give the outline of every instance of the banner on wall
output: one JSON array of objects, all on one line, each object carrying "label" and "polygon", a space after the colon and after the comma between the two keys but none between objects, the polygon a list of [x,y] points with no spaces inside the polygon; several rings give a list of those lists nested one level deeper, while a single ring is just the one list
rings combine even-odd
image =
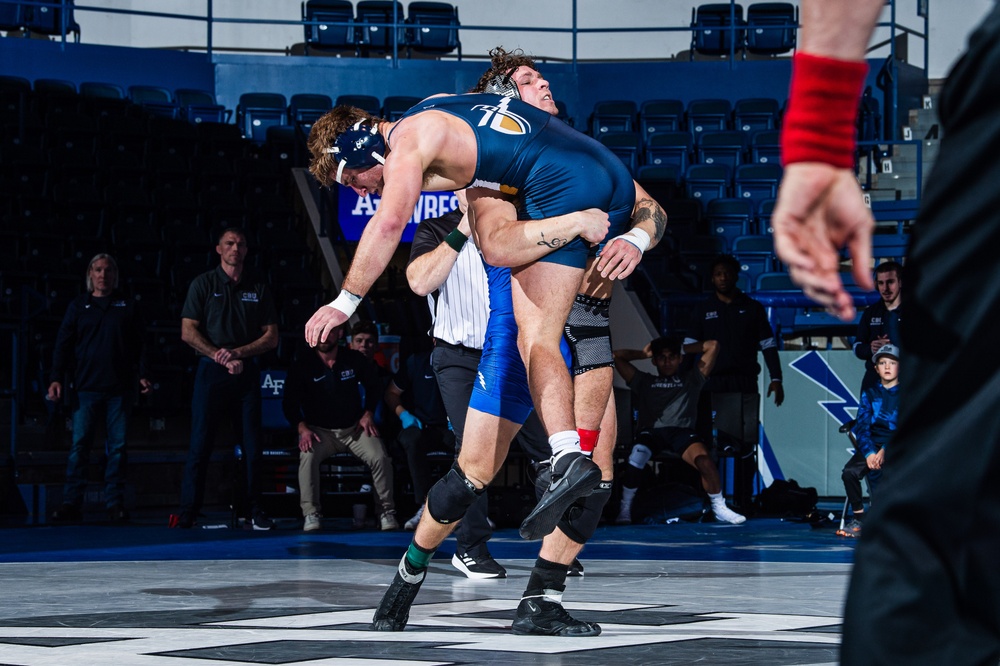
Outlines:
[{"label": "banner on wall", "polygon": [[[368,222],[378,208],[382,198],[371,194],[361,197],[350,188],[340,187],[338,195],[338,222],[347,241],[358,241]],[[457,208],[458,204],[457,199],[453,192],[422,192],[411,217],[403,233],[401,242],[412,242],[415,227],[423,220],[441,216]]]}]

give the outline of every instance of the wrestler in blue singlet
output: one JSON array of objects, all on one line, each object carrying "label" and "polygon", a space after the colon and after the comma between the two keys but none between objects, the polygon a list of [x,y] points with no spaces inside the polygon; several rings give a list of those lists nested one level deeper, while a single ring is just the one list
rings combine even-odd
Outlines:
[{"label": "wrestler in blue singlet", "polygon": [[[465,120],[477,135],[477,164],[473,179],[466,187],[484,187],[519,197],[519,219],[542,219],[593,208],[606,211],[610,218],[609,238],[622,233],[630,219],[635,201],[634,181],[622,161],[599,142],[571,128],[548,113],[521,101],[497,95],[483,93],[429,98],[412,107],[402,119],[426,111],[442,111]],[[592,248],[583,239],[578,238],[538,260],[584,268]]]}]

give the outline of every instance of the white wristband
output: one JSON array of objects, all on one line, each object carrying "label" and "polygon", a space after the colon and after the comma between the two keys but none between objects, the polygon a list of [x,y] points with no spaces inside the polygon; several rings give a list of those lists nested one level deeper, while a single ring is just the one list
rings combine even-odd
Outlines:
[{"label": "white wristband", "polygon": [[648,247],[650,242],[650,237],[648,233],[639,228],[633,228],[628,232],[618,236],[611,240],[616,240],[620,239],[630,243],[637,247],[640,251],[644,253]]},{"label": "white wristband", "polygon": [[328,304],[327,307],[331,307],[340,311],[348,317],[353,315],[361,301],[362,297],[342,289],[336,299]]}]

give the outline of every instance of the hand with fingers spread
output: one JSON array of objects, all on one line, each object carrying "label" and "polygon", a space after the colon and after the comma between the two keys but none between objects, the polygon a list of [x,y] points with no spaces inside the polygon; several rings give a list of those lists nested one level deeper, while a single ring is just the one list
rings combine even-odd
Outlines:
[{"label": "hand with fingers spread", "polygon": [[325,341],[330,333],[339,326],[347,322],[349,316],[343,312],[329,305],[323,305],[314,313],[305,326],[305,340],[311,347],[315,347],[320,343]]},{"label": "hand with fingers spread", "polygon": [[855,313],[852,296],[845,289],[840,276],[840,249],[846,247],[853,262],[853,275],[858,286],[864,289],[875,289],[870,275],[871,239],[874,223],[871,212],[864,204],[860,188],[851,170],[814,162],[800,162],[787,165],[772,218],[776,254],[788,267],[792,279],[801,286],[806,295],[845,321],[852,319]]},{"label": "hand with fingers spread", "polygon": [[596,268],[603,278],[613,280],[617,279],[624,280],[635,270],[642,258],[643,252],[635,243],[630,241],[627,234],[615,238],[605,245],[599,256]]}]

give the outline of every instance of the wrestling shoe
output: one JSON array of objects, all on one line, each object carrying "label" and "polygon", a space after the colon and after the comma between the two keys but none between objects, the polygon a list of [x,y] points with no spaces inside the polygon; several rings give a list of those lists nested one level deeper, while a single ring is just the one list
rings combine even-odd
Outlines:
[{"label": "wrestling shoe", "polygon": [[573,562],[569,565],[567,572],[567,576],[572,577],[584,577],[584,568],[582,564],[578,559],[574,558]]},{"label": "wrestling shoe", "polygon": [[378,605],[369,629],[373,631],[401,631],[405,628],[412,604],[426,575],[426,569],[417,574],[411,574],[406,571],[405,554],[400,562],[392,582]]},{"label": "wrestling shoe", "polygon": [[862,529],[862,523],[854,518],[842,528],[837,530],[836,535],[844,537],[855,538],[860,537]]},{"label": "wrestling shoe", "polygon": [[572,617],[560,604],[539,598],[522,599],[517,609],[516,617],[512,625],[513,633],[519,635],[535,635],[576,637],[597,636],[602,632],[599,624],[580,621]]},{"label": "wrestling shoe", "polygon": [[493,557],[488,553],[475,557],[468,553],[460,554],[456,552],[451,561],[452,565],[471,579],[483,579],[506,578],[506,571],[504,567],[495,561]]},{"label": "wrestling shoe", "polygon": [[717,520],[732,524],[741,524],[746,521],[746,517],[732,510],[723,502],[712,502],[712,510]]},{"label": "wrestling shoe", "polygon": [[553,531],[567,508],[578,499],[590,495],[601,480],[602,474],[600,468],[588,457],[578,452],[571,452],[558,457],[552,464],[552,476],[547,488],[536,506],[522,523],[519,532],[521,537],[528,540],[541,539]]}]

